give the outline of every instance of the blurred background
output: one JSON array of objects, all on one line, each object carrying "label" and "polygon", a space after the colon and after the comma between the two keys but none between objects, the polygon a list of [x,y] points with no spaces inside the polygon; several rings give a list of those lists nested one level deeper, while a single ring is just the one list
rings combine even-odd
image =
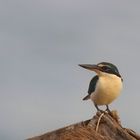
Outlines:
[{"label": "blurred background", "polygon": [[121,96],[114,102],[110,106],[111,109],[116,109],[119,113],[123,126],[128,127],[140,133],[140,115],[139,108],[140,90],[139,92],[140,84],[139,80],[140,78],[140,9],[140,1],[126,1],[119,0],[115,1],[109,0],[58,0],[29,0],[23,0],[0,1],[0,111],[0,140],[21,140],[50,131],[84,120],[90,119],[97,112],[91,101],[83,102],[82,99],[87,93],[89,81],[96,74],[79,67],[78,64],[83,63],[88,63],[95,64],[104,61],[112,62],[117,66],[124,80],[124,87]]}]

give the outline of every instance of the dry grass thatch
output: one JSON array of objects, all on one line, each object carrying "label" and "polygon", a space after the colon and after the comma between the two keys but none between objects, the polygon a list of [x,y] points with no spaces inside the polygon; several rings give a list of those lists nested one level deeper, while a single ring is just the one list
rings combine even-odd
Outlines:
[{"label": "dry grass thatch", "polygon": [[114,113],[112,110],[111,114],[98,112],[97,113],[92,119],[82,122],[71,125],[51,132],[49,132],[43,135],[27,139],[30,140],[140,140],[140,136],[130,129],[123,128],[120,123],[119,118],[116,111]]}]

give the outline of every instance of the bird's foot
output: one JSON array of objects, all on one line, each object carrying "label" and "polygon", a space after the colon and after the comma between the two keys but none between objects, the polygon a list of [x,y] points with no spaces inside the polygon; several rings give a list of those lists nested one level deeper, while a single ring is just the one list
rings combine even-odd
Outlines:
[{"label": "bird's foot", "polygon": [[104,113],[108,113],[105,109],[105,111],[100,109],[96,111],[99,111],[97,112]]},{"label": "bird's foot", "polygon": [[110,108],[109,110],[108,108],[104,111],[106,112],[110,114],[111,114]]},{"label": "bird's foot", "polygon": [[109,114],[111,115],[112,114],[110,110],[108,105],[106,105],[106,110],[105,111]]}]

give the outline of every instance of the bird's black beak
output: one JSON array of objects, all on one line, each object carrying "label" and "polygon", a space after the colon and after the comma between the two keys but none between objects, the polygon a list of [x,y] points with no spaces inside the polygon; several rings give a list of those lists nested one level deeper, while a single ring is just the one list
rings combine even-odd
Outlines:
[{"label": "bird's black beak", "polygon": [[101,68],[97,65],[85,64],[80,64],[78,65],[84,68],[89,70],[94,71],[97,73],[99,73],[100,70],[101,72]]}]

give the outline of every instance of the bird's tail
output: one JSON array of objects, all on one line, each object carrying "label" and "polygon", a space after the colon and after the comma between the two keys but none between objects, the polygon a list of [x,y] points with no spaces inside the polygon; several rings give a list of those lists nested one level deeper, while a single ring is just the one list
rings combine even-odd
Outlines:
[{"label": "bird's tail", "polygon": [[87,100],[90,99],[90,95],[88,95],[84,97],[83,100]]}]

